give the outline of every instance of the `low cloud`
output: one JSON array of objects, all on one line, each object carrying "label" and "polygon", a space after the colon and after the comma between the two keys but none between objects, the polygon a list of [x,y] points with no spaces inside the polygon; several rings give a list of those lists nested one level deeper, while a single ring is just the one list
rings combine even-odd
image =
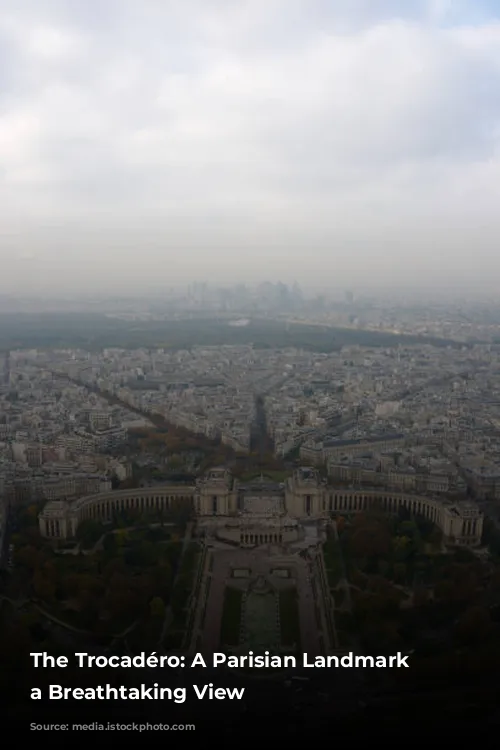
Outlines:
[{"label": "low cloud", "polygon": [[[196,264],[197,274],[260,275],[279,273],[287,253],[294,277],[313,276],[327,269],[343,278],[372,277],[380,269],[398,279],[412,266],[421,281],[435,267],[436,247],[444,264],[452,264],[452,274],[483,273],[486,277],[499,268],[495,250],[500,183],[500,25],[486,5],[476,4],[473,17],[466,16],[467,7],[441,2],[412,2],[380,1],[341,2],[264,0],[189,0],[170,4],[148,0],[142,4],[104,0],[89,11],[92,4],[17,0],[0,11],[2,62],[0,105],[0,216],[9,238],[5,252],[44,250],[62,257],[58,276],[69,284],[76,272],[81,279],[96,259],[106,271],[133,273],[134,263],[142,279],[157,272],[185,277]],[[12,283],[26,282],[7,264]],[[186,250],[180,262],[176,253],[180,246]]]}]

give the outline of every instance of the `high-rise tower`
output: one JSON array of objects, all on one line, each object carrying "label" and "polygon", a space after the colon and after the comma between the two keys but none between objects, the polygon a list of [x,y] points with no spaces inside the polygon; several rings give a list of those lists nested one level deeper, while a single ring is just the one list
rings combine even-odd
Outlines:
[{"label": "high-rise tower", "polygon": [[3,373],[4,384],[6,385],[10,385],[10,353],[8,350],[5,355]]}]

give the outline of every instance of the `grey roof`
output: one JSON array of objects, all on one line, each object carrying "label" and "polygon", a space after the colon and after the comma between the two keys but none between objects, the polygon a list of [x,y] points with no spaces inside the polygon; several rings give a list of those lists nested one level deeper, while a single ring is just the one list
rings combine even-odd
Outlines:
[{"label": "grey roof", "polygon": [[381,443],[388,441],[403,439],[406,438],[404,434],[393,433],[379,436],[368,436],[360,438],[341,440],[335,440],[329,441],[324,444],[324,448],[333,447],[338,447],[368,443]]}]

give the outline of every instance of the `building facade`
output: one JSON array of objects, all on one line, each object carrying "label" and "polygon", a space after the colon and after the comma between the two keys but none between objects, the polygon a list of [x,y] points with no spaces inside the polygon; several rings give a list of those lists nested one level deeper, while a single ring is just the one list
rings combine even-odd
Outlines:
[{"label": "building facade", "polygon": [[344,455],[353,457],[374,451],[380,452],[393,451],[403,448],[409,440],[404,434],[390,434],[371,438],[347,439],[332,440],[315,444],[305,444],[300,450],[300,458],[305,461],[310,461],[319,466],[331,460],[336,460]]},{"label": "building facade", "polygon": [[166,510],[186,505],[193,509],[201,529],[245,545],[279,543],[299,537],[298,524],[323,521],[336,515],[348,515],[376,508],[389,513],[397,513],[401,507],[414,515],[425,517],[442,530],[446,543],[464,546],[476,546],[481,543],[483,516],[476,505],[470,502],[451,503],[441,498],[419,495],[379,488],[367,489],[351,489],[339,488],[321,481],[317,472],[310,468],[297,469],[282,485],[264,479],[250,483],[239,483],[226,468],[216,468],[209,471],[205,478],[193,485],[169,484],[153,487],[102,492],[69,502],[49,501],[39,516],[40,533],[46,538],[65,539],[75,536],[79,523],[86,520],[109,522],[118,514],[131,510],[144,512]]}]

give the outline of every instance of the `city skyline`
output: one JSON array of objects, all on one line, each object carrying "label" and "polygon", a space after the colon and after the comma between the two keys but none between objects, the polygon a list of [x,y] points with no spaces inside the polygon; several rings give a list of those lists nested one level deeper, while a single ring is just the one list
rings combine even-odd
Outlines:
[{"label": "city skyline", "polygon": [[0,13],[2,56],[0,135],[2,248],[0,294],[75,293],[86,289],[117,294],[188,283],[194,274],[221,286],[243,280],[254,283],[270,277],[304,285],[368,288],[492,289],[498,266],[495,239],[498,231],[500,102],[495,94],[500,84],[500,15],[493,2],[408,2],[403,11],[396,2],[242,2],[237,5],[193,0],[172,4],[120,2],[61,4],[53,0],[6,2]]}]

